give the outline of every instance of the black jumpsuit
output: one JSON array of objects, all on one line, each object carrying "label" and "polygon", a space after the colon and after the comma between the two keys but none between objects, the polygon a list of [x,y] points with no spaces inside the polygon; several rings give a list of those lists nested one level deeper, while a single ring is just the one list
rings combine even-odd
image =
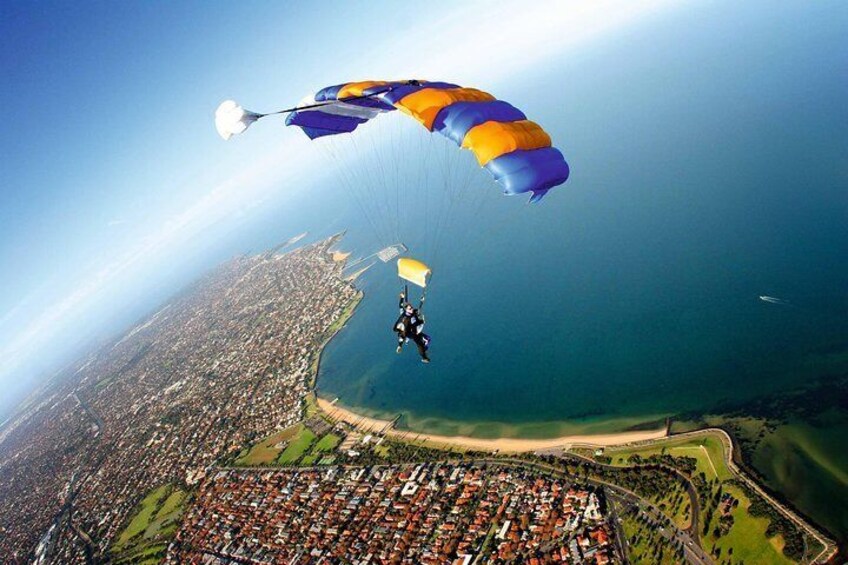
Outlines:
[{"label": "black jumpsuit", "polygon": [[400,316],[396,322],[393,330],[398,334],[398,346],[402,347],[407,338],[414,342],[422,359],[429,360],[427,353],[427,345],[424,338],[423,329],[424,322],[417,309],[413,309],[412,315],[406,315],[404,297],[399,300]]}]

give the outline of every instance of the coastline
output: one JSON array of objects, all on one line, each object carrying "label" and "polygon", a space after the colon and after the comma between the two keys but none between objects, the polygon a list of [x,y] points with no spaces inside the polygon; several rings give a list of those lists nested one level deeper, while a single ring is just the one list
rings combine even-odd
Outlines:
[{"label": "coastline", "polygon": [[325,348],[349,320],[364,297],[362,290],[340,318],[331,328],[331,333],[320,348],[314,365],[306,413],[322,412],[330,419],[337,422],[344,422],[363,433],[373,433],[420,445],[446,450],[465,450],[509,454],[565,451],[575,447],[581,448],[631,448],[640,446],[663,445],[666,441],[705,434],[718,436],[722,444],[727,466],[735,477],[749,487],[787,519],[823,546],[812,562],[831,559],[839,551],[836,543],[802,514],[798,513],[791,505],[783,504],[740,467],[734,459],[739,446],[725,430],[719,427],[711,426],[672,435],[670,423],[651,429],[628,429],[624,431],[561,434],[554,437],[512,437],[503,435],[504,429],[493,428],[491,437],[479,437],[457,433],[434,433],[416,430],[416,425],[401,430],[395,427],[401,416],[386,419],[379,414],[365,415],[337,404],[338,398],[332,401],[319,397],[317,387],[321,360]]},{"label": "coastline", "polygon": [[345,309],[337,320],[329,327],[329,334],[323,342],[317,349],[317,353],[312,363],[308,384],[309,394],[317,396],[317,382],[320,370],[320,365],[325,349],[330,342],[345,325],[355,312],[364,297],[364,291],[358,290],[357,295]]},{"label": "coastline", "polygon": [[[361,409],[364,413],[358,413],[356,408],[338,406],[338,397],[333,402],[318,396],[318,379],[324,350],[352,316],[364,297],[362,289],[358,295],[337,322],[332,325],[330,334],[320,348],[314,362],[309,392],[305,407],[305,414],[324,413],[328,418],[337,422],[344,422],[363,433],[373,433],[415,444],[445,450],[475,451],[508,454],[541,452],[554,453],[575,448],[601,448],[663,445],[666,440],[705,434],[719,436],[723,445],[728,467],[736,478],[747,485],[785,518],[817,541],[823,547],[812,562],[829,559],[839,551],[836,543],[809,518],[795,509],[794,505],[781,502],[781,492],[776,497],[737,464],[739,446],[723,428],[708,426],[682,433],[672,433],[667,419],[664,425],[646,429],[655,419],[640,418],[632,427],[621,428],[623,418],[613,423],[606,419],[588,430],[578,429],[571,433],[571,425],[566,424],[558,430],[547,426],[555,423],[543,423],[534,430],[538,437],[519,435],[509,424],[500,422],[469,424],[433,418],[419,418],[417,422],[409,422],[408,414],[392,416]],[[434,431],[428,424],[434,420],[442,424]],[[485,430],[479,437],[477,433],[484,425]],[[395,427],[400,420],[402,428]],[[668,414],[655,416],[666,418]]]},{"label": "coastline", "polygon": [[395,429],[393,421],[365,416],[321,398],[317,398],[318,407],[335,420],[345,421],[363,431],[381,432],[390,437],[397,437],[414,435],[416,441],[436,446],[449,446],[475,450],[517,453],[568,447],[580,445],[605,447],[666,438],[668,434],[665,426],[658,429],[620,432],[616,433],[580,434],[538,439],[534,438],[482,438],[459,435],[454,436],[420,433],[413,431]]},{"label": "coastline", "polygon": [[810,561],[814,563],[825,562],[838,553],[837,544],[810,521],[797,512],[792,507],[782,503],[737,465],[733,455],[737,444],[723,428],[709,427],[671,435],[667,427],[661,429],[613,433],[570,435],[544,439],[500,438],[489,439],[464,436],[449,436],[394,429],[395,420],[386,420],[362,415],[322,398],[316,397],[317,407],[335,421],[342,421],[365,433],[373,433],[442,449],[456,449],[497,452],[502,454],[547,451],[577,447],[647,446],[664,444],[664,440],[674,440],[705,435],[716,435],[723,445],[724,462],[737,480],[743,482],[786,518],[821,544],[823,549]]}]

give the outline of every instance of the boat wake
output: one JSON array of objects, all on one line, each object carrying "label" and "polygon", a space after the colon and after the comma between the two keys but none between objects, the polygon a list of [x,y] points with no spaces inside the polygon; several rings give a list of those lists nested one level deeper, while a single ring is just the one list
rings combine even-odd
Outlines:
[{"label": "boat wake", "polygon": [[784,305],[788,306],[792,304],[789,301],[774,297],[762,295],[758,297],[762,301],[767,302],[773,304]]}]

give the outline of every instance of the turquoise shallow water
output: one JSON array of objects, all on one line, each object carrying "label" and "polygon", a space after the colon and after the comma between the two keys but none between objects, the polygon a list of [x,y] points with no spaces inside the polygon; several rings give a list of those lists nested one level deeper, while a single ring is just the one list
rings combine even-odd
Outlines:
[{"label": "turquoise shallow water", "polygon": [[[549,130],[573,167],[570,182],[536,206],[497,195],[494,185],[482,211],[461,200],[437,250],[413,228],[424,223],[420,213],[406,232],[413,251],[426,260],[438,256],[427,312],[434,364],[421,367],[412,351],[396,357],[390,332],[398,287],[389,267],[378,265],[361,282],[366,295],[356,315],[326,350],[319,380],[320,392],[350,405],[385,413],[407,412],[412,419],[445,418],[462,422],[490,421],[525,423],[564,420],[580,425],[609,418],[633,416],[647,419],[688,410],[700,410],[790,387],[818,373],[820,356],[848,348],[848,118],[844,73],[837,72],[848,51],[824,10],[793,14],[795,25],[749,13],[730,23],[704,8],[684,29],[679,14],[552,64],[543,72],[530,70],[493,90],[502,98],[516,102]],[[368,248],[367,229],[352,222],[348,244]],[[784,306],[759,301],[758,295],[776,296],[791,302]]]}]

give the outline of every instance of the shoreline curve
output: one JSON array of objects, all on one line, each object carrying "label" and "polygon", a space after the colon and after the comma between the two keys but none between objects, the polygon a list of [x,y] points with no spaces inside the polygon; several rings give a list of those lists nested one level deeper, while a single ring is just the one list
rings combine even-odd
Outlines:
[{"label": "shoreline curve", "polygon": [[317,396],[316,400],[319,408],[335,420],[343,421],[363,431],[380,433],[390,437],[415,435],[415,440],[437,446],[452,446],[475,450],[519,453],[579,445],[605,447],[666,438],[668,435],[666,425],[659,429],[609,433],[571,435],[549,438],[479,438],[467,436],[451,436],[395,429],[393,421],[380,419],[362,415]]}]

